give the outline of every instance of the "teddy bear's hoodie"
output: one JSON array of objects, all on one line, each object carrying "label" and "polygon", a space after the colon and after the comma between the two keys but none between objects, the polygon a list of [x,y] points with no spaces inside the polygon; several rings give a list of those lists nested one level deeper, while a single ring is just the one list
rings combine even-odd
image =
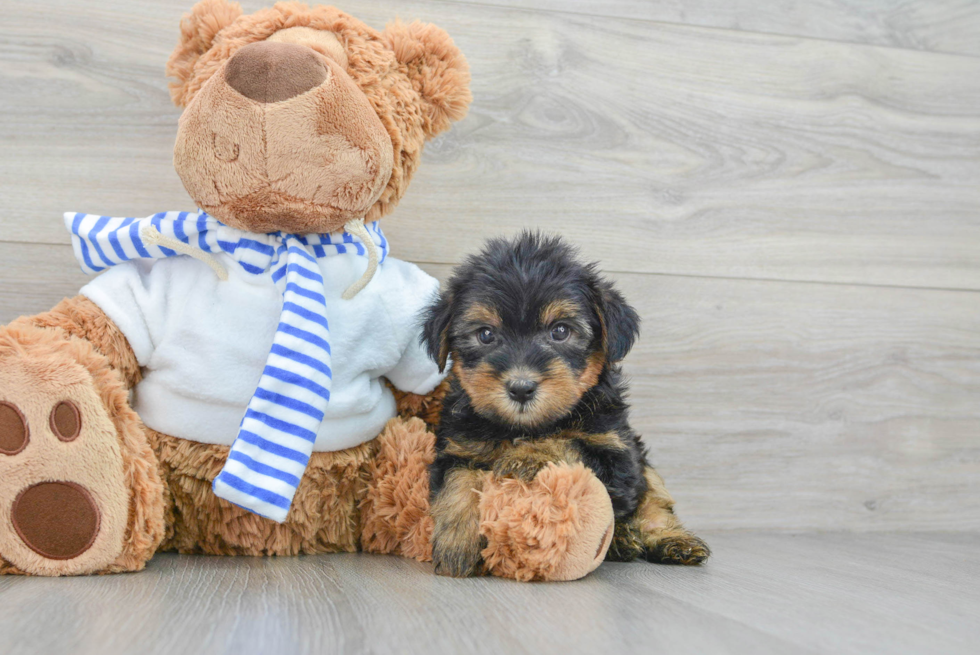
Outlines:
[{"label": "teddy bear's hoodie", "polygon": [[[283,297],[270,276],[248,273],[225,252],[214,255],[227,270],[229,279],[222,282],[206,264],[190,257],[123,262],[102,274],[80,290],[113,320],[129,341],[144,373],[134,392],[134,407],[148,428],[201,443],[231,445],[265,366],[281,312]],[[332,386],[330,399],[314,445],[314,452],[346,449],[373,439],[396,413],[394,396],[379,378],[383,376],[401,390],[425,395],[444,379],[418,342],[420,312],[438,290],[438,282],[414,265],[387,256],[367,286],[349,301],[340,295],[366,271],[367,259],[350,252],[317,259],[324,281],[324,293],[330,324]]]}]

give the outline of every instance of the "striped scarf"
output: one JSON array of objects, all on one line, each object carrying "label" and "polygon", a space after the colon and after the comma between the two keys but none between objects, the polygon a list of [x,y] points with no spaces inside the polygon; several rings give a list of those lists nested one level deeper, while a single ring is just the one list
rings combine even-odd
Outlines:
[{"label": "striped scarf", "polygon": [[[373,265],[387,256],[389,246],[377,223],[349,222],[344,232],[304,235],[273,233],[256,235],[229,227],[203,212],[167,212],[141,219],[65,213],[77,259],[86,273],[92,274],[133,259],[158,259],[188,254],[205,262],[224,280],[228,273],[212,254],[223,253],[232,257],[248,274],[270,276],[283,297],[280,321],[257,389],[250,400],[225,465],[213,483],[214,494],[248,510],[283,523],[309,459],[330,397],[331,378],[331,352],[323,282],[317,259],[350,252],[369,257]],[[364,279],[349,290],[355,292],[368,281]]]}]

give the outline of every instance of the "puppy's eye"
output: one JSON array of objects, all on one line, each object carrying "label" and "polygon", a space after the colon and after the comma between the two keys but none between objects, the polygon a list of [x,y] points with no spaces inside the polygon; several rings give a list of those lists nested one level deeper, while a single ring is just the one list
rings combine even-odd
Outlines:
[{"label": "puppy's eye", "polygon": [[485,345],[488,345],[494,342],[496,338],[494,333],[492,329],[488,327],[482,327],[477,332],[477,337],[480,342]]},{"label": "puppy's eye", "polygon": [[571,330],[566,324],[558,324],[551,329],[551,339],[554,341],[561,342],[567,340],[571,334]]}]

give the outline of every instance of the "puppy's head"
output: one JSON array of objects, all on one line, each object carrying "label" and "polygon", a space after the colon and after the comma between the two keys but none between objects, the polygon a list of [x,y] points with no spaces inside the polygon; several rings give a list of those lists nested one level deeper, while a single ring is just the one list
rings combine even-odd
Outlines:
[{"label": "puppy's head", "polygon": [[595,265],[584,265],[577,261],[574,251],[559,238],[525,232],[513,240],[491,240],[480,254],[470,258],[456,270],[439,299],[429,308],[422,337],[430,355],[444,368],[451,353],[455,373],[477,412],[484,417],[527,428],[541,427],[565,417],[588,389],[595,385],[605,365],[624,359],[638,334],[639,317],[612,285],[597,274]]}]

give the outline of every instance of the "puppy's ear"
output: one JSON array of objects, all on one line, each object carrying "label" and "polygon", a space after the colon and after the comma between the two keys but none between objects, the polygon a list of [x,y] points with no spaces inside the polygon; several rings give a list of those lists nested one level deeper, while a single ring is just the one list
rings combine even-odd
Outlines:
[{"label": "puppy's ear", "polygon": [[452,311],[452,304],[449,292],[443,292],[427,309],[424,314],[425,320],[420,340],[421,344],[425,347],[430,357],[438,363],[440,373],[444,371],[449,353],[448,333],[451,321]]},{"label": "puppy's ear", "polygon": [[628,304],[620,292],[616,290],[610,282],[601,279],[597,284],[598,297],[597,310],[602,331],[603,344],[607,360],[612,363],[620,361],[628,354],[639,334],[640,317],[633,307]]}]

